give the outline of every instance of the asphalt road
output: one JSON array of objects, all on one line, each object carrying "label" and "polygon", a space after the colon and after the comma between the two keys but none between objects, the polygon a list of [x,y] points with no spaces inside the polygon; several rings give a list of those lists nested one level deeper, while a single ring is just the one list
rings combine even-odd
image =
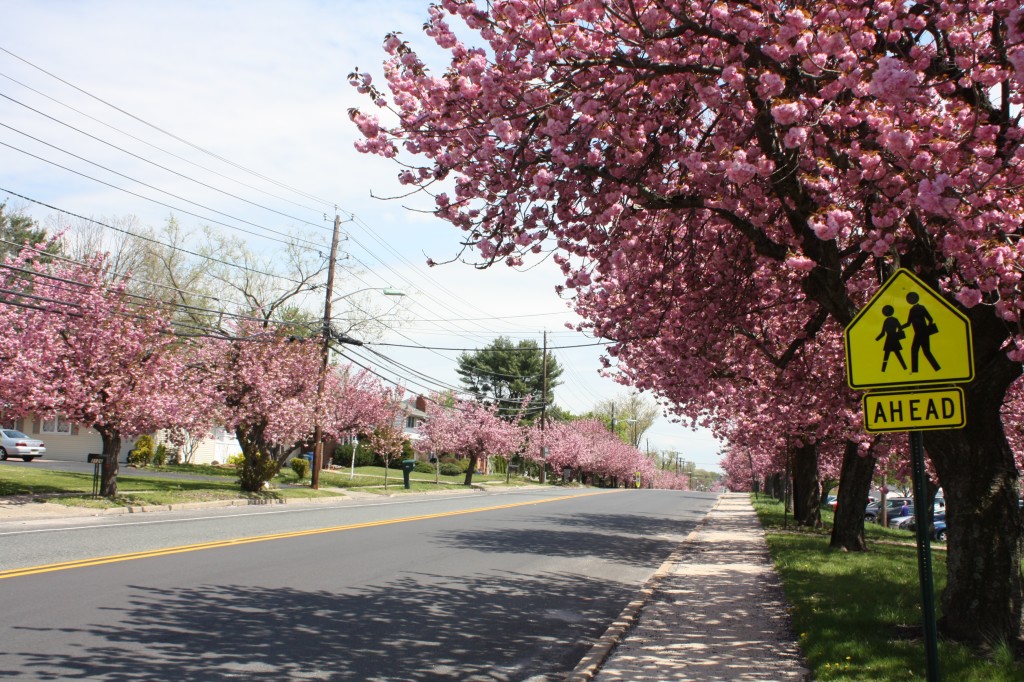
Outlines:
[{"label": "asphalt road", "polygon": [[513,492],[349,502],[328,506],[258,509],[227,509],[0,525],[0,679],[207,680],[248,678],[282,680],[556,680],[570,670],[646,580],[709,509],[716,496],[672,491],[533,489]]}]

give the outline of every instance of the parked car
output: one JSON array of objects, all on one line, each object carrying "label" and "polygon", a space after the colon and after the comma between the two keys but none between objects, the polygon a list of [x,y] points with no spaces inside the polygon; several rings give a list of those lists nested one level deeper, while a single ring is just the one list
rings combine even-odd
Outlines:
[{"label": "parked car", "polygon": [[[905,503],[912,508],[913,499],[906,497],[900,497],[892,496],[886,498],[887,515],[887,519],[891,520],[901,515],[900,512],[902,507]],[[879,515],[879,503],[875,502],[868,505],[865,511],[865,521],[875,522]]]},{"label": "parked car", "polygon": [[0,429],[0,460],[6,460],[10,457],[20,457],[23,461],[28,462],[35,458],[42,456],[46,451],[44,441],[34,439],[19,431],[11,429]]},{"label": "parked car", "polygon": [[[938,540],[945,540],[945,510],[937,505],[934,508],[933,521],[932,538]],[[912,532],[916,530],[916,517],[912,517],[900,527]],[[939,537],[939,532],[941,528],[941,537]]]},{"label": "parked car", "polygon": [[889,527],[892,528],[904,530],[913,530],[913,526],[916,518],[913,514],[913,506],[910,509],[910,515],[893,517],[889,521]]}]

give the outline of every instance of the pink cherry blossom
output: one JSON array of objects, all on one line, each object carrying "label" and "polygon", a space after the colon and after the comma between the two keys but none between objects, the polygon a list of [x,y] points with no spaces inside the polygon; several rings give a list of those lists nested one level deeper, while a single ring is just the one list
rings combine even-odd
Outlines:
[{"label": "pink cherry blossom", "polygon": [[[463,41],[483,46],[449,51],[448,66],[428,71],[418,57],[384,64],[395,123],[375,127],[356,119],[367,138],[360,148],[428,170],[420,187],[443,175],[451,180],[450,199],[437,207],[437,216],[453,224],[484,261],[528,262],[535,246],[555,249],[584,329],[611,342],[606,369],[622,381],[656,393],[680,420],[708,426],[762,461],[749,468],[779,471],[796,442],[820,459],[819,472],[827,475],[852,442],[864,453],[857,397],[844,384],[843,328],[879,285],[879,277],[897,265],[911,268],[974,321],[974,346],[986,388],[967,386],[967,412],[988,427],[924,435],[942,486],[977,493],[947,497],[952,515],[982,519],[981,531],[952,530],[948,556],[951,569],[972,563],[973,573],[953,571],[942,602],[959,617],[948,625],[955,637],[1017,638],[1023,618],[1006,605],[1024,602],[1018,571],[1022,544],[1012,483],[1017,475],[996,407],[1021,372],[1024,248],[1018,234],[1024,221],[1024,131],[1017,113],[1024,104],[1019,58],[1020,8],[1014,1],[856,4],[819,1],[790,6],[638,0],[626,12],[613,0],[468,3],[443,0],[428,22],[428,32],[445,33],[440,17],[465,22]],[[452,84],[464,77],[473,83],[473,97],[452,96]],[[960,290],[981,290],[994,304],[962,307],[975,296]],[[515,135],[495,136],[495,121],[505,121]]]}]

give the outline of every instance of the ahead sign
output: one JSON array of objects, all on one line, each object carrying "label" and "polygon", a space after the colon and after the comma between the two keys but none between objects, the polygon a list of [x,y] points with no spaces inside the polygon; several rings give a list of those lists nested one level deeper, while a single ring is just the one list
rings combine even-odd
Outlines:
[{"label": "ahead sign", "polygon": [[962,428],[965,426],[964,397],[961,388],[937,388],[906,392],[890,392],[868,393],[863,396],[863,412],[865,428],[870,432],[891,432]]},{"label": "ahead sign", "polygon": [[966,317],[908,270],[899,269],[874,295],[845,330],[848,385],[854,389],[960,383],[969,382],[974,378],[973,354],[970,322]]}]

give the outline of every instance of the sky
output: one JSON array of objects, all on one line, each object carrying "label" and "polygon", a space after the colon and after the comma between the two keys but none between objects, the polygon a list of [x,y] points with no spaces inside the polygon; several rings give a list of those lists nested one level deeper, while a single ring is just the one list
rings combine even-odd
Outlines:
[{"label": "sky", "polygon": [[[458,262],[429,268],[425,261],[449,262],[459,253],[459,230],[419,210],[427,205],[418,197],[387,199],[402,194],[394,162],[357,153],[353,147],[358,133],[346,114],[351,107],[374,108],[347,83],[354,68],[380,76],[385,33],[398,30],[438,70],[445,62],[421,30],[430,3],[426,0],[229,2],[45,0],[4,4],[5,30],[0,38],[0,197],[52,228],[84,216],[116,227],[127,215],[156,227],[172,215],[188,230],[205,226],[246,239],[252,248],[273,258],[282,247],[277,234],[301,231],[318,240],[329,240],[334,214],[343,217],[343,260],[335,292],[389,315],[393,301],[403,321],[392,321],[372,353],[360,348],[361,360],[416,394],[458,384],[454,350],[483,348],[498,336],[541,342],[543,331],[565,371],[555,392],[557,404],[575,414],[590,411],[598,401],[626,394],[629,389],[599,374],[601,349],[592,338],[565,328],[580,321],[554,291],[561,278],[551,262],[540,262],[521,272],[499,265],[484,271]],[[654,423],[641,447],[677,453],[702,468],[717,469],[719,444],[710,434],[661,418]],[[383,287],[402,291],[402,298],[374,300]]]}]

